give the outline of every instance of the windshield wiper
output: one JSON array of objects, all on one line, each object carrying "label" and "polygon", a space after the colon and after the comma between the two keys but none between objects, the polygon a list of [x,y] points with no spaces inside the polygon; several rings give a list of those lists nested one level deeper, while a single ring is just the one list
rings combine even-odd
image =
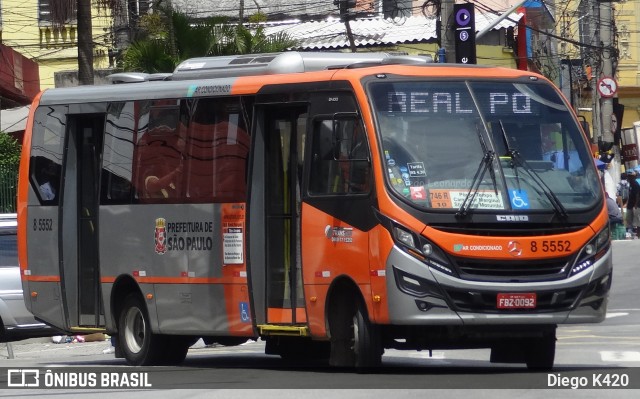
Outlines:
[{"label": "windshield wiper", "polygon": [[487,170],[490,169],[491,176],[493,180],[495,193],[498,194],[495,178],[495,171],[490,167],[495,157],[495,153],[487,148],[481,133],[476,124],[476,129],[484,154],[482,159],[474,175],[471,186],[463,202],[455,215],[457,217],[466,217],[478,191],[483,178]]},{"label": "windshield wiper", "polygon": [[520,184],[518,176],[518,172],[517,163],[524,167],[524,169],[535,183],[539,186],[551,204],[558,215],[562,218],[568,217],[568,213],[558,198],[535,170],[527,163],[526,159],[522,157],[518,150],[513,148],[510,143],[508,136],[504,128],[503,122],[500,120],[499,122],[507,154],[511,159],[511,166],[513,167],[519,192],[520,190]]}]

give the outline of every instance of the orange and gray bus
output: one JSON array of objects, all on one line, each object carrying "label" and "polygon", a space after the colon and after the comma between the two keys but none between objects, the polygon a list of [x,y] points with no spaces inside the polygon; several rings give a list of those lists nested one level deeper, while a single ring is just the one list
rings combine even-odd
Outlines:
[{"label": "orange and gray bus", "polygon": [[603,192],[588,140],[569,104],[549,80],[530,71],[431,63],[424,57],[371,53],[284,53],[191,59],[180,64],[172,74],[115,73],[112,85],[45,90],[34,99],[26,129],[19,180],[19,258],[26,304],[36,318],[70,333],[101,331],[117,336],[117,354],[133,365],[180,364],[195,340],[232,346],[262,338],[267,353],[289,358],[325,358],[331,365],[361,369],[380,365],[385,348],[413,350],[491,348],[491,362],[525,363],[531,369],[553,368],[558,324],[601,322],[605,317],[612,272],[611,243]]}]

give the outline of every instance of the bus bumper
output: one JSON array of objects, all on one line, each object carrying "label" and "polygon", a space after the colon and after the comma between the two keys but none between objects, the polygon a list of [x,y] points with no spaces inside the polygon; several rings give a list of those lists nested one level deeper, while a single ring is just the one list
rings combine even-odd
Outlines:
[{"label": "bus bumper", "polygon": [[[607,299],[612,277],[612,249],[586,269],[568,278],[553,281],[508,283],[502,282],[468,281],[436,270],[394,246],[387,260],[386,268],[389,317],[392,324],[405,325],[447,325],[544,324],[595,323],[603,321],[606,315]],[[498,293],[536,293],[537,303],[535,309],[497,309],[497,297]]]}]

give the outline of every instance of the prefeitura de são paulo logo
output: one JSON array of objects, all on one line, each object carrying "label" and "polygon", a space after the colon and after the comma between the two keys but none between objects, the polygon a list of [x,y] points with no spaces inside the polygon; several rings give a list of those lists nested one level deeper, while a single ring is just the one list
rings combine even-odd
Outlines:
[{"label": "prefeitura de s\u00e3o paulo logo", "polygon": [[166,227],[166,220],[163,218],[157,218],[155,222],[155,252],[161,255],[167,252],[167,245],[166,230],[165,225]]}]

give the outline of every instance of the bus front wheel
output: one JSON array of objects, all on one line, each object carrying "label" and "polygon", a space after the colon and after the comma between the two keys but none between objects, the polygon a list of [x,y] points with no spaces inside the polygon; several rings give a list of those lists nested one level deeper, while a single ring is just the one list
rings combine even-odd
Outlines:
[{"label": "bus front wheel", "polygon": [[367,371],[372,368],[377,367],[381,364],[382,348],[379,329],[368,318],[365,306],[360,301],[356,301],[357,305],[352,307],[346,306],[339,306],[332,309],[334,313],[330,326],[331,342],[330,365],[341,367],[354,367],[359,372]]},{"label": "bus front wheel", "polygon": [[118,331],[119,343],[127,363],[138,366],[145,365],[152,365],[160,362],[164,346],[163,336],[151,332],[150,322],[146,307],[139,295],[129,295],[124,302],[119,317]]},{"label": "bus front wheel", "polygon": [[549,333],[539,338],[531,339],[527,344],[525,351],[525,361],[528,369],[542,371],[551,371],[553,367],[555,357],[556,345],[556,340],[555,329],[553,333]]}]

